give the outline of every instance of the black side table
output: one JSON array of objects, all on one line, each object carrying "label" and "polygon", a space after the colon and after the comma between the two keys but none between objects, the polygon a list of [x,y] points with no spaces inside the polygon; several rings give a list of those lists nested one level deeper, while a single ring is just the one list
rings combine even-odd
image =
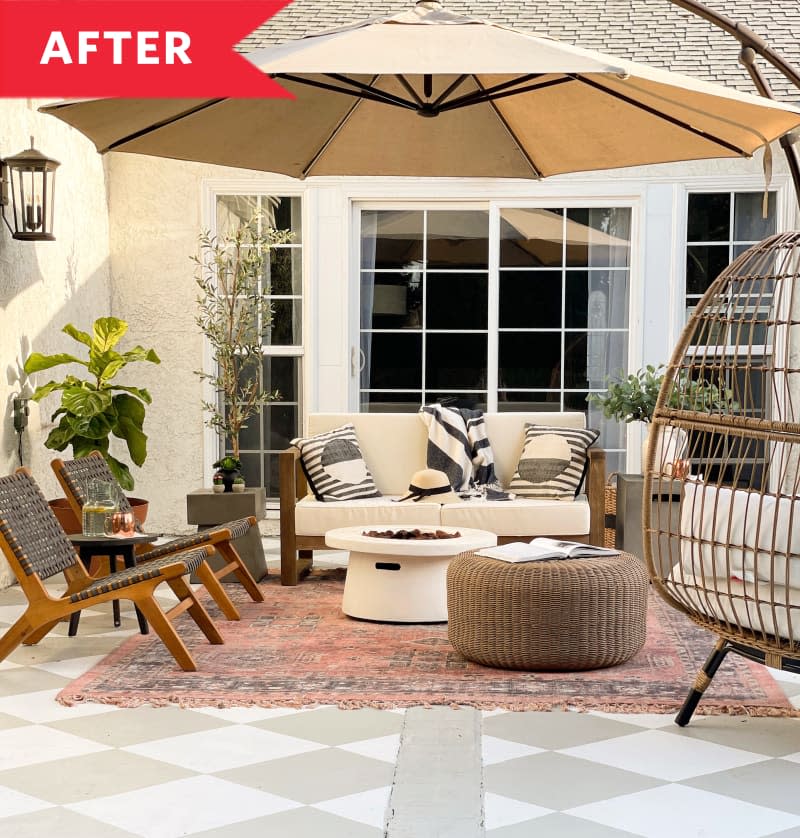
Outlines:
[{"label": "black side table", "polygon": [[[122,557],[125,568],[136,567],[135,545],[145,543],[152,543],[158,536],[150,534],[136,534],[128,537],[94,536],[79,534],[68,535],[70,540],[77,548],[80,559],[88,570],[94,557],[106,555],[109,559],[110,569],[112,573],[117,569],[117,559]],[[68,634],[71,637],[76,635],[80,618],[80,611],[75,611],[70,618]],[[137,618],[141,634],[149,634],[149,627],[145,618],[136,607]],[[116,628],[121,625],[119,601],[114,599],[112,604],[114,624]]]}]

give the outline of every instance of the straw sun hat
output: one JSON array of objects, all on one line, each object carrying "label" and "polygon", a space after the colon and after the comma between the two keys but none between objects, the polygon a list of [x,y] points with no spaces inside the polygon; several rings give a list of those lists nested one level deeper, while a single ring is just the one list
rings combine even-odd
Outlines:
[{"label": "straw sun hat", "polygon": [[453,491],[447,475],[441,471],[433,469],[424,469],[413,473],[409,487],[409,494],[398,499],[398,502],[411,501],[417,502],[423,500],[444,504],[448,503],[461,502],[461,498]]}]

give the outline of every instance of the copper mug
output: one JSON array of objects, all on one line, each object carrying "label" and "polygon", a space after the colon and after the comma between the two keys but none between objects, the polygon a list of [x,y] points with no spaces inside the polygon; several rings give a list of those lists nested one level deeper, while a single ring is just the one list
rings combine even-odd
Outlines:
[{"label": "copper mug", "polygon": [[104,525],[104,531],[107,536],[128,537],[135,535],[135,517],[132,511],[118,511],[106,517]]}]

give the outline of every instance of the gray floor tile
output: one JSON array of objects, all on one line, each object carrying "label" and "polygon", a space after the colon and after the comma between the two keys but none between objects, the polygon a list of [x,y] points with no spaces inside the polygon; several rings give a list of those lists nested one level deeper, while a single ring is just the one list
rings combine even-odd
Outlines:
[{"label": "gray floor tile", "polygon": [[179,767],[118,750],[110,750],[102,752],[0,772],[0,784],[48,802],[59,804],[67,804],[160,784],[192,775],[193,773]]},{"label": "gray floor tile", "polygon": [[[25,725],[30,723],[27,721],[4,713],[0,713],[0,730],[8,729]],[[5,677],[4,673],[0,673],[0,682]]]},{"label": "gray floor tile", "polygon": [[111,713],[49,723],[50,726],[109,746],[122,747],[173,736],[224,727],[232,723],[208,715],[174,707],[158,707],[144,707],[124,709]]},{"label": "gray floor tile", "polygon": [[574,817],[561,813],[557,813],[539,818],[487,831],[486,838],[636,838],[633,833],[618,830],[586,820]]},{"label": "gray floor tile", "polygon": [[69,684],[70,680],[42,670],[21,667],[4,670],[0,675],[0,696],[5,696],[51,689],[61,688]]},{"label": "gray floor tile", "polygon": [[796,827],[791,829],[773,833],[764,836],[763,838],[800,838],[800,827]]},{"label": "gray floor tile", "polygon": [[72,658],[101,655],[105,656],[120,645],[122,637],[110,633],[102,636],[70,637],[51,633],[40,643],[34,646],[21,646],[7,658],[14,663],[25,665],[34,665],[48,662],[66,660]]},{"label": "gray floor tile", "polygon": [[394,769],[391,764],[371,759],[334,748],[330,748],[216,773],[218,777],[306,804],[311,804],[372,789],[391,785]]},{"label": "gray floor tile", "polygon": [[663,785],[663,781],[631,772],[556,753],[545,752],[485,767],[485,791],[534,804],[551,809],[561,810],[584,804]]},{"label": "gray floor tile", "polygon": [[483,733],[489,735],[543,748],[554,749],[566,748],[639,732],[642,728],[614,720],[582,713],[566,712],[522,712],[518,713],[505,713],[484,718]]},{"label": "gray floor tile", "polygon": [[714,792],[755,804],[800,815],[800,796],[796,793],[800,785],[800,765],[784,760],[777,759],[707,775],[682,782],[683,785]]},{"label": "gray floor tile", "polygon": [[0,834],[7,838],[42,838],[46,836],[58,836],[58,838],[142,838],[130,832],[116,828],[110,825],[59,807],[54,807],[30,814],[0,819]]},{"label": "gray floor tile", "polygon": [[795,752],[800,741],[800,720],[793,718],[764,718],[740,716],[723,716],[719,715],[696,720],[686,727],[671,726],[661,729],[673,734],[723,745],[769,756],[780,756]]},{"label": "gray floor tile", "polygon": [[336,708],[322,708],[302,713],[253,723],[256,727],[329,745],[336,745],[370,739],[397,733],[402,729],[404,717],[400,714],[368,708],[353,710],[340,710]]},{"label": "gray floor tile", "polygon": [[350,838],[382,838],[383,831],[357,822],[311,808],[304,807],[293,810],[224,827],[193,834],[193,838],[274,838]]}]

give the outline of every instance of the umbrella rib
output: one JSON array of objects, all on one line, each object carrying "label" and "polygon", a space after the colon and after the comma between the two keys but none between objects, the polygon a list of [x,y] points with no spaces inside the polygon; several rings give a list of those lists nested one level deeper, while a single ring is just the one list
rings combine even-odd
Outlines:
[{"label": "umbrella rib", "polygon": [[[510,89],[500,90],[499,88],[507,88],[513,84],[521,83],[525,80],[521,77],[511,82],[468,94],[439,107],[439,111],[443,112],[484,102],[488,102],[528,92],[541,90],[575,80],[570,77],[563,77]],[[526,78],[536,78],[540,76],[530,76]]]},{"label": "umbrella rib", "polygon": [[228,100],[225,98],[218,98],[210,100],[152,124],[138,131],[132,133],[115,141],[100,151],[100,154],[112,151],[128,142],[135,140],[148,135],[162,128],[173,124],[194,114]]},{"label": "umbrella rib", "polygon": [[[488,104],[495,114],[499,121],[529,165],[536,178],[543,178],[542,173],[535,163],[530,155],[493,101],[488,100]],[[484,89],[479,79],[475,76],[473,76],[476,85],[482,90]]]},{"label": "umbrella rib", "polygon": [[425,103],[423,99],[418,94],[408,80],[401,73],[394,76],[406,90],[416,103],[418,107],[423,107]]},{"label": "umbrella rib", "polygon": [[574,79],[609,95],[661,119],[675,125],[740,155],[747,157],[752,156],[740,147],[702,129],[697,128],[684,121],[665,113],[612,89],[606,87],[591,79],[576,74],[571,76]]},{"label": "umbrella rib", "polygon": [[441,103],[445,101],[450,94],[460,86],[462,85],[464,81],[469,77],[466,73],[457,77],[440,95],[432,104],[432,108],[439,109]]},{"label": "umbrella rib", "polygon": [[347,77],[329,73],[328,77],[353,86],[355,90],[308,78],[284,73],[272,74],[272,78],[285,80],[362,99],[366,99],[403,108],[416,110],[417,106],[413,103],[389,93],[377,90]]}]

